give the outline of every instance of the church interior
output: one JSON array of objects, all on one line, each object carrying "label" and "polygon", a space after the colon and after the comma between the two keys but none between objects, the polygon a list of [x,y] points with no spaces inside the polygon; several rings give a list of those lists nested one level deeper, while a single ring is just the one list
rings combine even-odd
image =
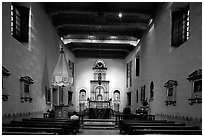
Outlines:
[{"label": "church interior", "polygon": [[[196,2],[2,2],[2,135],[83,135],[87,134],[126,135],[166,134],[171,135],[202,135],[202,2]],[[76,113],[76,119],[71,118]]]}]

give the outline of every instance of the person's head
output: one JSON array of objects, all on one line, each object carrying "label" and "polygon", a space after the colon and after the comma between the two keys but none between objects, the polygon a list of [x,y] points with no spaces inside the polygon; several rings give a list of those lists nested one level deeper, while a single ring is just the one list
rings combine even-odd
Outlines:
[{"label": "person's head", "polygon": [[75,111],[73,111],[73,115],[76,115],[78,113]]}]

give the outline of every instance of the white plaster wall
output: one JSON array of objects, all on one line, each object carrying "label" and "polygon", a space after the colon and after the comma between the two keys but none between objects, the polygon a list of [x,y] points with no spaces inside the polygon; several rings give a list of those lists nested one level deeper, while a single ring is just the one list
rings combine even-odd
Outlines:
[{"label": "white plaster wall", "polygon": [[[109,86],[109,97],[113,97],[113,94],[114,90],[119,90],[121,93],[121,105],[120,110],[121,108],[121,111],[126,104],[124,101],[125,99],[124,85],[125,87],[125,71],[124,60],[110,59],[104,59],[104,61],[107,67],[107,71],[106,80],[108,80],[110,81]],[[79,96],[79,92],[81,89],[85,89],[87,93],[87,97],[90,97],[90,87],[91,89],[90,80],[94,80],[93,73],[93,66],[96,60],[97,59],[77,59],[76,64],[76,98],[77,110],[79,110],[79,108],[78,104],[79,104],[78,100]]]},{"label": "white plaster wall", "polygon": [[[7,114],[14,114],[28,112],[42,111],[46,111],[48,106],[46,105],[45,98],[45,86],[50,86],[51,82],[51,77],[58,59],[59,55],[59,47],[61,43],[60,39],[46,14],[38,3],[21,3],[24,5],[31,8],[30,40],[29,43],[21,43],[19,42],[11,36],[10,27],[10,3],[8,2],[2,4],[2,65],[9,70],[11,74],[5,81],[5,87],[4,91],[9,95],[8,101],[4,102],[2,100],[2,115]],[[32,96],[34,99],[31,103],[27,102],[21,103],[20,96],[21,98],[20,83],[20,77],[28,75],[33,79],[34,83],[32,86]],[[69,53],[68,58],[74,59],[73,55]]]},{"label": "white plaster wall", "polygon": [[[153,114],[165,114],[181,116],[197,118],[202,118],[202,104],[189,105],[189,101],[187,100],[190,96],[191,85],[189,81],[186,79],[188,75],[198,68],[202,68],[202,12],[201,3],[190,3],[190,37],[188,41],[183,44],[178,48],[171,48],[171,27],[170,8],[171,4],[168,4],[164,7],[162,12],[158,15],[153,24],[149,29],[143,36],[140,43],[141,49],[141,70],[140,77],[136,78],[133,72],[134,84],[132,88],[133,91],[139,90],[139,100],[140,98],[141,86],[146,85],[146,97],[149,98],[149,90],[150,82],[153,81],[154,83],[154,100],[150,104],[151,109]],[[164,102],[166,98],[166,93],[164,85],[170,79],[178,81],[176,102],[176,106],[166,106]],[[136,53],[136,49],[126,58],[126,62],[129,62],[129,60],[133,60]],[[140,103],[136,104],[135,101],[132,101],[132,112],[141,105]],[[131,98],[135,99],[135,95]]]}]

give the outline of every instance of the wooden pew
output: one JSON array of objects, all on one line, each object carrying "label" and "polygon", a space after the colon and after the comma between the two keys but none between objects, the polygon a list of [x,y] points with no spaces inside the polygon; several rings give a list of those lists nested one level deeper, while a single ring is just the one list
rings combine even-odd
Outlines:
[{"label": "wooden pew", "polygon": [[173,135],[202,135],[202,130],[155,130],[157,129],[153,130],[146,130],[142,129],[144,130],[136,130],[133,132],[132,133],[132,134],[137,135],[152,134],[158,134]]},{"label": "wooden pew", "polygon": [[[39,121],[37,120],[42,121],[71,121],[76,122],[79,127],[80,127],[80,118],[79,120],[67,119],[63,119],[49,118],[38,118],[32,117],[28,120],[32,120]],[[25,120],[24,118],[23,120]]]},{"label": "wooden pew", "polygon": [[67,134],[72,134],[72,132],[70,128],[70,126],[60,124],[56,124],[52,125],[54,124],[39,123],[31,123],[19,121],[13,121],[9,124],[2,124],[2,127],[39,127],[44,128],[48,127],[53,128],[61,128],[62,130],[62,134],[66,135]]},{"label": "wooden pew", "polygon": [[122,120],[118,123],[125,122],[129,122],[136,123],[134,122],[141,123],[162,123],[166,122],[171,123],[176,123],[174,121],[160,120]]},{"label": "wooden pew", "polygon": [[124,133],[127,134],[129,132],[130,126],[185,126],[185,124],[183,123],[173,123],[169,122],[171,123],[165,122],[157,123],[151,122],[153,123],[140,123],[134,122],[136,123],[124,123],[119,127],[120,133]]},{"label": "wooden pew", "polygon": [[40,122],[38,121],[43,122],[49,123],[50,122],[55,122],[57,123],[60,122],[58,123],[62,122],[63,124],[63,122],[73,126],[73,127],[76,133],[77,131],[78,133],[80,126],[79,120],[66,119],[62,119],[48,118],[33,118],[29,119],[22,119],[22,121],[28,121],[37,122],[35,121]]},{"label": "wooden pew", "polygon": [[46,122],[34,121],[36,122],[30,121],[11,121],[12,127],[13,125],[20,126],[37,127],[35,126],[40,127],[48,127],[52,128],[50,127],[55,128],[63,128],[63,134],[76,134],[75,130],[73,129],[75,129],[74,125],[72,125],[65,123],[61,123],[57,122],[59,123],[53,122]]},{"label": "wooden pew", "polygon": [[50,133],[36,132],[2,132],[2,135],[55,135],[55,133]]},{"label": "wooden pew", "polygon": [[134,120],[155,120],[155,115],[148,115],[134,114],[115,114],[115,121],[116,125],[120,122],[118,121],[125,120],[129,120],[127,119]]},{"label": "wooden pew", "polygon": [[[154,126],[157,122],[158,125],[164,123],[170,124],[174,124],[175,122],[174,121],[160,120],[121,120],[119,123],[119,129],[121,133],[127,129],[129,125],[144,125],[145,123],[151,123],[149,125],[153,125],[151,124],[152,122]],[[145,124],[147,125],[149,124]]]},{"label": "wooden pew", "polygon": [[38,133],[36,132],[52,133],[58,134],[62,135],[63,133],[63,129],[61,128],[57,128],[43,127],[4,127],[3,125],[2,130],[5,132],[34,132]]},{"label": "wooden pew", "polygon": [[130,125],[127,132],[128,135],[132,135],[137,133],[137,130],[199,130],[199,127],[195,126],[134,126]]}]

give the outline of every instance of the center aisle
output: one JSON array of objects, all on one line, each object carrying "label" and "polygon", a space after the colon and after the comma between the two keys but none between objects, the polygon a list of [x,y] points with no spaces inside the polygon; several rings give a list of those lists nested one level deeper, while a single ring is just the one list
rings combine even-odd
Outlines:
[{"label": "center aisle", "polygon": [[85,118],[84,123],[82,127],[79,131],[80,132],[76,134],[78,135],[118,135],[120,134],[118,128],[115,127],[115,119],[86,119]]},{"label": "center aisle", "polygon": [[79,133],[76,134],[79,135],[120,135],[119,132],[119,130],[96,130],[84,129],[80,129]]}]

